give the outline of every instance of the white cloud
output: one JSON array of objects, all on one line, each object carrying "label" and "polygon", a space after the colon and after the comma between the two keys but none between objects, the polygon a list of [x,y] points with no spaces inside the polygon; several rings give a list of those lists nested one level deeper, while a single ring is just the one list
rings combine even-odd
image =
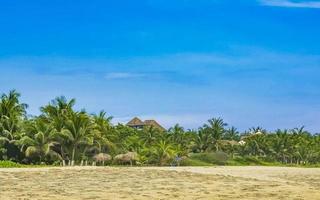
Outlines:
[{"label": "white cloud", "polygon": [[260,0],[260,3],[263,5],[268,6],[285,7],[302,8],[320,8],[320,2],[318,1],[302,1],[296,2],[298,1],[284,0]]},{"label": "white cloud", "polygon": [[140,73],[136,73],[120,72],[109,72],[111,73],[107,73],[105,76],[106,79],[125,79],[140,78],[145,76],[145,74]]}]

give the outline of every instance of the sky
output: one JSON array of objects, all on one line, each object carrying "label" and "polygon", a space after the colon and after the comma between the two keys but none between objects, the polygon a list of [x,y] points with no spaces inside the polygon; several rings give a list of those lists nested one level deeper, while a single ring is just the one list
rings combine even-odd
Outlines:
[{"label": "sky", "polygon": [[109,1],[97,0],[67,0],[35,1],[12,0],[1,1],[0,12],[0,93],[6,93],[12,89],[18,90],[22,95],[22,101],[29,104],[28,113],[35,116],[40,113],[39,108],[58,96],[65,95],[68,99],[77,98],[77,109],[85,108],[89,113],[96,113],[103,110],[114,117],[113,123],[124,122],[135,116],[145,119],[155,119],[167,128],[177,123],[188,129],[197,128],[205,123],[209,118],[221,117],[230,125],[242,130],[255,126],[261,126],[270,130],[299,127],[303,125],[312,132],[320,132],[320,1],[266,0],[142,0],[138,1],[126,0]]}]

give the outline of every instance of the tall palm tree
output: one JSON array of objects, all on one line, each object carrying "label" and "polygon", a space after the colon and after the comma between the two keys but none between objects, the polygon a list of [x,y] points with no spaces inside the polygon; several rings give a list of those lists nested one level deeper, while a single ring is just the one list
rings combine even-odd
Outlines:
[{"label": "tall palm tree", "polygon": [[198,132],[199,133],[195,134],[195,147],[198,152],[205,152],[209,150],[211,143],[211,136],[207,129],[201,127]]},{"label": "tall palm tree", "polygon": [[0,146],[2,154],[2,157],[18,159],[19,150],[14,143],[21,138],[22,130],[22,122],[25,117],[26,113],[27,104],[21,103],[19,99],[20,95],[17,91],[13,90],[6,94],[2,94],[0,101]]},{"label": "tall palm tree", "polygon": [[30,127],[26,128],[27,134],[21,138],[17,143],[21,146],[21,151],[24,152],[27,157],[31,157],[35,156],[39,157],[39,161],[42,162],[46,157],[51,156],[49,157],[61,158],[59,154],[55,151],[54,152],[53,148],[57,142],[55,140],[57,136],[57,132],[53,126],[44,122],[41,120],[36,120],[32,122],[27,125]]},{"label": "tall palm tree", "polygon": [[53,124],[57,131],[61,131],[64,127],[68,119],[72,114],[74,112],[73,109],[74,106],[76,101],[74,98],[69,101],[63,96],[59,97],[57,97],[53,100],[49,104],[39,109],[43,112],[42,113],[41,117],[45,119],[49,122]]},{"label": "tall palm tree", "polygon": [[224,123],[223,119],[219,118],[215,118],[208,120],[208,123],[204,125],[204,129],[205,129],[210,133],[212,141],[213,146],[214,146],[216,151],[219,151],[220,147],[220,142],[223,138],[223,134],[224,135],[226,131],[225,128],[227,125],[228,124]]},{"label": "tall palm tree", "polygon": [[102,111],[97,115],[94,115],[93,118],[95,133],[94,138],[94,142],[99,149],[100,152],[106,152],[111,150],[115,148],[115,144],[113,142],[115,139],[114,133],[115,133],[114,129],[112,126],[111,122],[112,118],[111,116],[107,117],[106,114],[106,112]]},{"label": "tall palm tree", "polygon": [[276,133],[269,136],[270,140],[270,152],[271,156],[273,156],[279,161],[283,162],[283,163],[287,162],[289,157],[290,157],[289,153],[291,144],[290,143],[290,136],[287,130],[281,130],[279,129],[274,132]]},{"label": "tall palm tree", "polygon": [[223,139],[228,140],[230,140],[239,141],[240,137],[239,131],[234,127],[233,126],[227,130],[226,131]]},{"label": "tall palm tree", "polygon": [[168,131],[168,132],[170,135],[170,137],[171,141],[172,141],[177,144],[180,144],[184,142],[184,134],[185,132],[183,127],[182,127],[178,124],[174,125],[176,126],[171,127]]},{"label": "tall palm tree", "polygon": [[70,147],[71,152],[70,152],[72,165],[74,165],[76,156],[77,150],[80,146],[81,145],[91,145],[93,144],[94,132],[94,127],[92,122],[90,118],[86,113],[82,112],[73,112],[70,117],[66,123],[65,127],[61,133],[62,137],[66,138]]},{"label": "tall palm tree", "polygon": [[10,94],[2,94],[1,98],[0,107],[0,116],[6,116],[10,118],[15,117],[21,117],[26,114],[26,109],[28,106],[27,104],[21,103],[20,103],[19,99],[21,95],[16,90],[12,90],[8,93]]}]

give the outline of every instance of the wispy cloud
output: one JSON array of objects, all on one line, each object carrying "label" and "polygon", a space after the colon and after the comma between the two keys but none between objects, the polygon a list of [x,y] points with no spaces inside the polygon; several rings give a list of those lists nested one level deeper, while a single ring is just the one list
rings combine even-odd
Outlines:
[{"label": "wispy cloud", "polygon": [[320,2],[318,1],[300,1],[282,0],[260,0],[260,2],[262,5],[269,6],[284,7],[301,8],[320,8]]},{"label": "wispy cloud", "polygon": [[145,74],[141,73],[137,73],[123,72],[110,72],[105,75],[105,78],[110,80],[111,78],[112,80],[119,79],[129,79],[140,78],[145,77]]},{"label": "wispy cloud", "polygon": [[[320,119],[319,89],[320,55],[304,54],[295,54],[273,51],[252,47],[235,47],[227,52],[221,53],[214,52],[202,53],[194,52],[156,56],[137,57],[110,60],[106,59],[60,58],[0,58],[1,77],[0,82],[0,91],[4,92],[14,88],[22,92],[25,98],[23,102],[30,103],[30,114],[37,114],[39,106],[47,103],[51,98],[65,94],[69,97],[76,97],[79,101],[78,108],[86,107],[90,112],[96,112],[103,108],[116,117],[113,122],[125,122],[131,119],[120,116],[139,116],[143,119],[154,118],[166,127],[179,123],[187,128],[196,128],[204,123],[210,116],[222,117],[231,124],[244,129],[256,124],[266,127],[290,127],[302,123],[315,130],[320,128],[314,120]],[[305,116],[300,115],[307,112]]]}]

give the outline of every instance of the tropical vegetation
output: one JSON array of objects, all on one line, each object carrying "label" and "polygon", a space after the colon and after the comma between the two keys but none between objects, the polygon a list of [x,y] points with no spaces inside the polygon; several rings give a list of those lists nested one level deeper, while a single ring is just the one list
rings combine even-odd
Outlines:
[{"label": "tropical vegetation", "polygon": [[200,165],[223,164],[255,164],[274,163],[292,165],[315,165],[320,163],[320,134],[310,134],[304,127],[269,132],[261,127],[255,127],[243,132],[238,131],[235,127],[230,126],[220,118],[211,119],[197,130],[186,130],[177,124],[165,132],[154,127],[146,127],[141,130],[134,129],[122,124],[113,125],[111,122],[112,118],[103,111],[97,114],[90,114],[84,110],[75,110],[75,99],[68,100],[64,97],[57,97],[46,105],[40,108],[40,114],[36,116],[28,116],[26,110],[28,105],[20,102],[20,95],[17,91],[13,90],[7,94],[3,94],[0,99],[0,162],[7,166],[17,166],[11,163],[29,164],[64,165],[89,165],[99,163],[104,165],[109,164],[163,165]]}]

